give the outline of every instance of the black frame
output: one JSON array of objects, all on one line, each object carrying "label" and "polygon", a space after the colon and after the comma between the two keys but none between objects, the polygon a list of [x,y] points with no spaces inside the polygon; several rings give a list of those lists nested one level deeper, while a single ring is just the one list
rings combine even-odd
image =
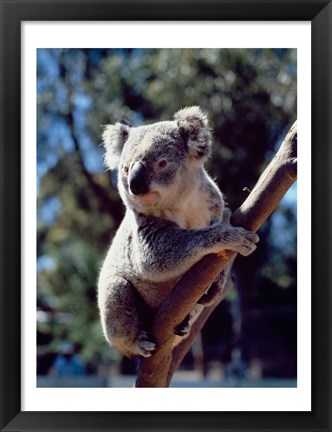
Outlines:
[{"label": "black frame", "polygon": [[[2,431],[128,431],[248,431],[292,431],[332,431],[331,406],[332,349],[331,294],[331,216],[331,143],[332,94],[331,90],[332,62],[331,48],[332,44],[332,0],[201,0],[155,1],[143,0],[95,0],[66,1],[0,0],[1,4],[1,151],[0,155],[1,191],[1,257],[0,264],[1,286],[0,311],[1,335],[0,361],[1,415],[0,426]],[[21,176],[20,172],[21,66],[21,21],[55,21],[146,20],[169,20],[302,21],[311,21],[312,31],[312,246],[312,410],[308,412],[93,412],[21,412],[21,323],[20,318],[21,288]]]}]

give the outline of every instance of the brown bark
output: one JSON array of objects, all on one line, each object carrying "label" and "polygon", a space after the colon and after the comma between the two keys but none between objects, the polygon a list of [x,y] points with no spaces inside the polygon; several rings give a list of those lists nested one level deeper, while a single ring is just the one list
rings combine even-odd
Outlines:
[{"label": "brown bark", "polygon": [[[179,325],[222,270],[236,256],[235,252],[226,250],[218,254],[207,255],[197,263],[182,277],[173,290],[170,296],[163,301],[155,317],[152,328],[152,332],[160,348],[152,357],[142,359],[135,387],[168,387],[175,371],[209,316],[215,308],[225,296],[231,287],[231,282],[227,283],[224,292],[220,295],[220,300],[210,307],[205,308],[195,323],[188,338],[184,339],[172,352],[172,345],[174,338],[174,328]],[[231,223],[235,226],[241,226],[252,231],[257,231],[275,209],[284,195],[297,178],[297,126],[296,121],[285,138],[278,152],[262,174],[253,190],[242,205],[232,216]]]}]

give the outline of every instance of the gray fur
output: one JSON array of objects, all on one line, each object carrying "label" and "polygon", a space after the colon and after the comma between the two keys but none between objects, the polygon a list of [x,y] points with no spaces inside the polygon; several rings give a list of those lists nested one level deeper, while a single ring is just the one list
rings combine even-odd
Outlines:
[{"label": "gray fur", "polygon": [[[98,301],[104,333],[109,343],[128,356],[150,356],[157,347],[148,331],[151,321],[156,310],[184,273],[205,255],[228,249],[247,255],[256,250],[257,234],[229,225],[229,212],[225,211],[228,220],[222,220],[224,209],[223,197],[217,186],[207,174],[203,165],[211,150],[211,136],[206,117],[198,107],[189,107],[176,113],[173,120],[133,128],[120,124],[106,126],[103,139],[106,152],[105,161],[109,168],[118,167],[118,188],[126,209],[126,214],[114,238],[101,270],[98,285]],[[211,304],[224,284],[225,278],[219,277],[209,295],[202,299],[202,305]],[[201,311],[203,306],[199,305],[194,309]]]}]

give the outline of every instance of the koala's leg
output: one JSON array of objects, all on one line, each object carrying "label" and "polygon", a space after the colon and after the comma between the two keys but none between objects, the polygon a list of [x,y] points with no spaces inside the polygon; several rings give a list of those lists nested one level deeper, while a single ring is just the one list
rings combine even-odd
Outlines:
[{"label": "koala's leg", "polygon": [[175,327],[174,332],[175,335],[180,336],[185,336],[189,334],[190,330],[190,321],[191,317],[190,312],[186,317],[179,325]]},{"label": "koala's leg", "polygon": [[202,305],[196,304],[190,312],[186,317],[179,325],[175,327],[174,332],[176,336],[173,343],[173,347],[174,347],[180,343],[183,339],[189,336],[191,329],[192,326],[201,313],[204,308],[204,306]]},{"label": "koala's leg", "polygon": [[221,271],[221,272],[216,279],[212,284],[204,295],[199,299],[198,304],[204,305],[205,307],[213,304],[217,301],[220,300],[220,297],[225,287],[230,267],[228,264],[225,269]]},{"label": "koala's leg", "polygon": [[225,287],[229,270],[229,266],[227,266],[219,275],[209,288],[205,294],[200,298],[196,305],[193,309],[179,325],[174,328],[174,334],[183,338],[188,336],[190,332],[193,323],[201,312],[201,308],[202,306],[206,307],[211,305],[218,301]]},{"label": "koala's leg", "polygon": [[221,294],[223,290],[225,284],[224,281],[224,277],[221,273],[217,278],[212,284],[206,293],[199,299],[198,304],[204,305],[205,306],[209,306],[215,303]]},{"label": "koala's leg", "polygon": [[151,322],[152,314],[131,284],[120,276],[114,276],[110,284],[104,289],[99,289],[99,305],[104,333],[110,344],[116,348],[123,354],[129,357],[140,355],[149,358],[156,348],[156,345],[147,332]]}]

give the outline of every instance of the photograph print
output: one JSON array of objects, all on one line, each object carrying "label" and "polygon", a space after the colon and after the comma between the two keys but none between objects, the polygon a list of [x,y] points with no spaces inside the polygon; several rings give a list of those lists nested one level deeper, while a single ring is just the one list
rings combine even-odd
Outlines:
[{"label": "photograph print", "polygon": [[180,388],[243,387],[297,387],[297,88],[297,50],[289,48],[182,48],[159,49],[127,48],[37,48],[37,387],[176,387]]}]

